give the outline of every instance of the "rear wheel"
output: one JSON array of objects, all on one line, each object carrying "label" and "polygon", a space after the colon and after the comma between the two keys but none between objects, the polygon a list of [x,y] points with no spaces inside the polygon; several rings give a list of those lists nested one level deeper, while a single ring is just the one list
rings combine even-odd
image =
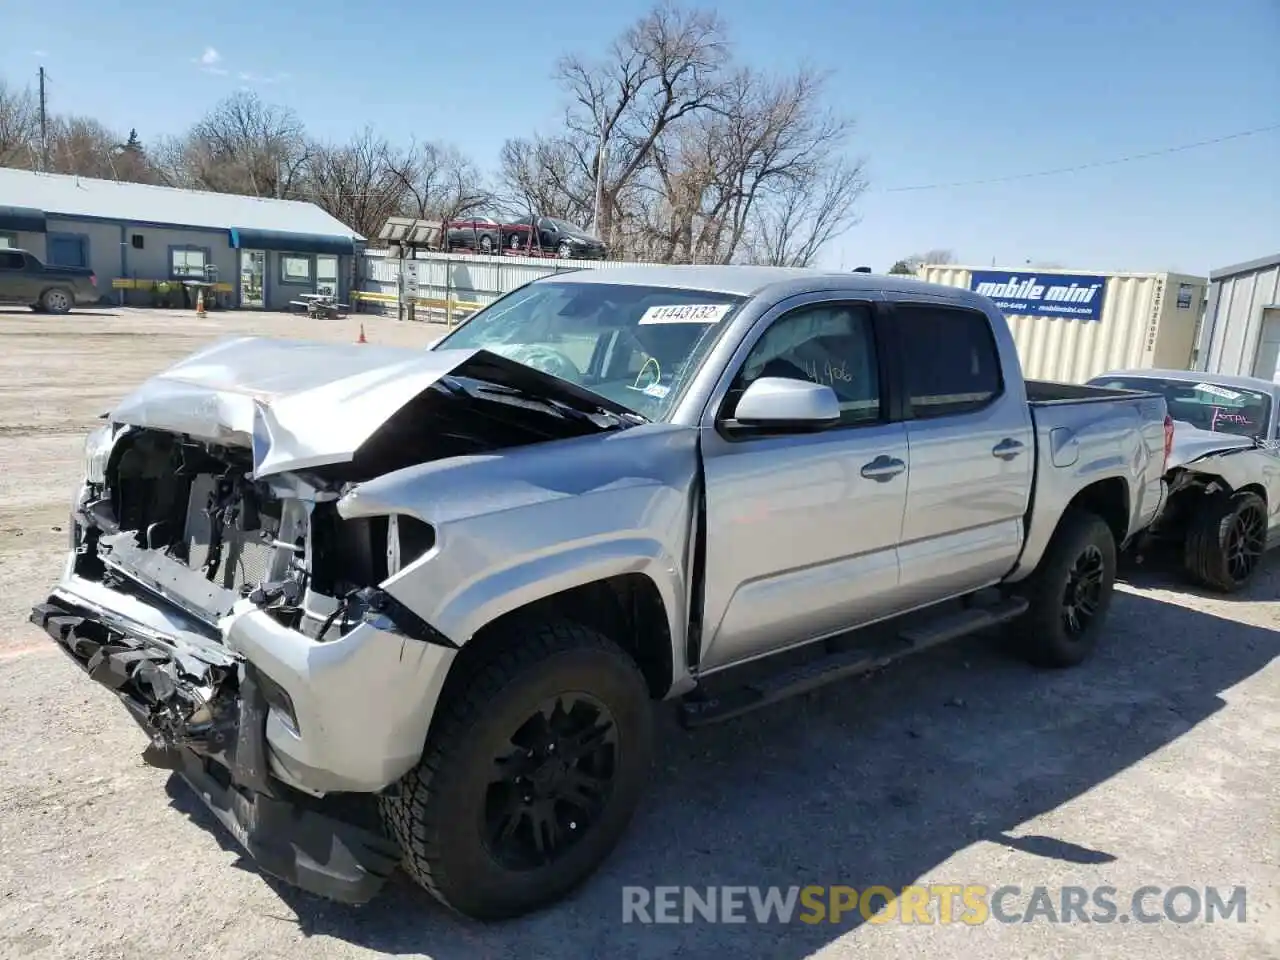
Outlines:
[{"label": "rear wheel", "polygon": [[1066,667],[1081,664],[1095,648],[1112,600],[1116,569],[1116,549],[1114,537],[1108,525],[1093,513],[1071,507],[1064,516],[1036,572],[1029,578],[1025,593],[1029,606],[1028,612],[1013,625],[1021,651],[1031,662],[1043,667]]},{"label": "rear wheel", "polygon": [[482,234],[479,239],[479,252],[486,254],[492,254],[494,247],[493,237],[488,234]]},{"label": "rear wheel", "polygon": [[628,824],[647,779],[651,753],[651,705],[646,682],[631,658],[607,638],[575,623],[557,622],[529,625],[503,638],[488,661],[477,666],[441,705],[420,764],[401,780],[399,794],[381,799],[385,822],[404,850],[406,871],[447,906],[479,920],[515,916],[555,901],[586,879],[614,848]]},{"label": "rear wheel", "polygon": [[1218,493],[1207,496],[1191,518],[1184,547],[1184,562],[1187,572],[1195,582],[1218,592],[1231,593],[1243,587],[1249,582],[1260,565],[1265,551],[1268,521],[1266,503],[1259,495],[1247,491],[1231,495]]},{"label": "rear wheel", "polygon": [[43,293],[40,304],[44,311],[54,314],[66,314],[71,310],[73,303],[73,298],[69,291],[62,288],[51,288]]}]

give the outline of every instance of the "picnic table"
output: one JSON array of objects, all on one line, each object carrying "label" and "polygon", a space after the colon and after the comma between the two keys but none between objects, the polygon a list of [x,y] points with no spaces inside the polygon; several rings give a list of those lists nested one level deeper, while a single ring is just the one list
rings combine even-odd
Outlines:
[{"label": "picnic table", "polygon": [[309,318],[322,319],[335,319],[346,314],[349,310],[349,306],[338,302],[336,298],[327,294],[300,294],[298,299],[290,302],[290,306],[304,310]]}]

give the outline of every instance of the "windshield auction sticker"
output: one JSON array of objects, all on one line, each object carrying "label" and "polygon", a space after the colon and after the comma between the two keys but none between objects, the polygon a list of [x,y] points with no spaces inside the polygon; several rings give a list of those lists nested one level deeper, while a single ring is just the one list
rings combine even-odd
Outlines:
[{"label": "windshield auction sticker", "polygon": [[1224,398],[1232,401],[1240,399],[1242,395],[1238,392],[1213,384],[1205,383],[1198,383],[1193,389],[1203,393]]},{"label": "windshield auction sticker", "polygon": [[732,308],[731,304],[687,304],[681,305],[653,306],[648,308],[638,321],[638,325],[648,325],[682,323],[714,324],[723,319]]}]

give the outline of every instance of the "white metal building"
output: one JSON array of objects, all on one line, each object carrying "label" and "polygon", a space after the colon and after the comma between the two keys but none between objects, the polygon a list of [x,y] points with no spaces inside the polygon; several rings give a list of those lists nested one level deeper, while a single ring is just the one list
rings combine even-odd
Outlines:
[{"label": "white metal building", "polygon": [[1280,382],[1280,253],[1271,256],[1210,272],[1210,286],[1206,317],[1200,337],[1197,369],[1223,374],[1248,375]]},{"label": "white metal building", "polygon": [[151,281],[214,280],[229,287],[232,306],[281,310],[300,294],[330,291],[344,298],[351,288],[358,234],[313,203],[224,194],[0,168],[0,245],[26,249],[48,263],[93,268],[101,291],[112,297],[113,280]]},{"label": "white metal building", "polygon": [[1029,378],[1081,383],[1111,368],[1190,368],[1199,323],[1205,304],[1206,278],[1172,273],[1087,273],[1057,269],[1019,269],[924,265],[917,271],[921,280],[975,290],[991,297],[1003,310],[1011,325],[1025,373]]}]

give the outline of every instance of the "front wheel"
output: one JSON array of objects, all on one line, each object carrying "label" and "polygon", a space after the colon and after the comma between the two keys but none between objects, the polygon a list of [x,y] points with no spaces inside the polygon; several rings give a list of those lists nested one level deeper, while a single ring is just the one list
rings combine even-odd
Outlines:
[{"label": "front wheel", "polygon": [[1184,564],[1191,579],[1200,585],[1222,593],[1236,592],[1249,582],[1261,563],[1266,547],[1268,519],[1266,502],[1256,494],[1246,491],[1231,496],[1224,493],[1211,494],[1200,504],[1190,522],[1184,549]]},{"label": "front wheel", "polygon": [[631,818],[649,774],[651,751],[651,703],[646,682],[632,659],[612,641],[578,624],[560,621],[530,625],[511,631],[441,704],[421,761],[381,803],[386,826],[403,848],[407,872],[448,907],[476,919],[495,919],[520,915],[561,898],[589,876],[617,844]]},{"label": "front wheel", "polygon": [[572,249],[570,243],[566,241],[562,241],[558,246],[557,251],[558,258],[563,259],[569,259],[572,255]]},{"label": "front wheel", "polygon": [[1112,600],[1117,565],[1115,539],[1108,525],[1094,513],[1072,507],[1063,517],[1037,570],[1028,579],[1025,596],[1029,603],[1029,610],[1013,625],[1021,651],[1031,662],[1043,667],[1066,667],[1081,664],[1095,648]]},{"label": "front wheel", "polygon": [[73,299],[70,293],[62,288],[51,288],[43,293],[40,304],[44,311],[53,314],[66,314],[72,309]]}]

